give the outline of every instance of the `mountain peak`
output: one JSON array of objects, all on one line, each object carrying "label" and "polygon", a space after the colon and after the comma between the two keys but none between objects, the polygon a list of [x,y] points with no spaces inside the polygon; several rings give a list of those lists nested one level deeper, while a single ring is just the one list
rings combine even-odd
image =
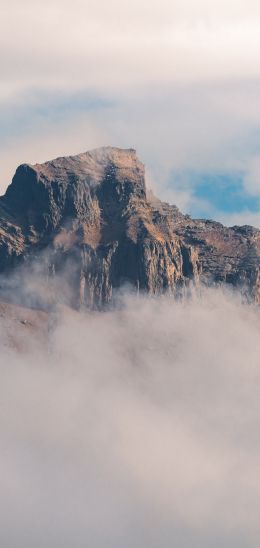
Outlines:
[{"label": "mountain peak", "polygon": [[[193,219],[180,213],[178,209],[146,194],[144,166],[138,158],[135,150],[110,147],[104,147],[76,155],[58,158],[42,164],[19,166],[11,184],[0,201],[0,272],[13,270],[19,264],[29,264],[37,259],[40,263],[44,250],[43,275],[49,279],[66,278],[66,284],[62,283],[60,300],[64,300],[63,287],[70,288],[73,303],[80,303],[92,307],[100,307],[112,300],[114,291],[126,282],[139,289],[156,295],[168,291],[173,293],[194,284],[216,284],[224,283],[241,288],[254,300],[260,303],[260,231],[236,227],[228,228],[212,221]],[[68,280],[68,262],[71,276]]]},{"label": "mountain peak", "polygon": [[40,175],[44,175],[50,178],[57,177],[61,177],[67,174],[73,174],[81,178],[87,178],[88,182],[93,184],[98,183],[103,179],[107,171],[112,168],[118,172],[122,172],[121,175],[127,177],[130,171],[139,171],[144,173],[144,166],[137,157],[136,151],[133,148],[125,149],[115,147],[105,146],[72,156],[63,157],[59,157],[53,160],[48,161],[42,164],[36,164],[31,167]]},{"label": "mountain peak", "polygon": [[23,219],[23,223],[28,226],[32,225],[39,231],[49,231],[57,228],[66,218],[79,217],[86,215],[92,201],[97,193],[102,203],[109,200],[119,204],[128,201],[133,194],[143,199],[146,195],[144,166],[137,157],[135,149],[123,149],[112,147],[103,147],[73,156],[62,157],[40,164],[22,164],[17,169],[12,182],[9,186],[3,199],[9,210]]}]

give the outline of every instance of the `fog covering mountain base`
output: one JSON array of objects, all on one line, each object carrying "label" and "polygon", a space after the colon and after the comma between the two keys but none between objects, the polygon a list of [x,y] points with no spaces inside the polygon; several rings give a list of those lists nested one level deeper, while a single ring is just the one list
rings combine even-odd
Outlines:
[{"label": "fog covering mountain base", "polygon": [[133,149],[125,150],[108,147],[73,157],[62,158],[36,166],[20,165],[4,197],[0,198],[0,342],[1,346],[0,367],[0,545],[6,548],[82,548],[88,546],[92,548],[166,548],[170,546],[202,548],[258,548],[260,540],[258,512],[260,500],[260,444],[258,438],[260,409],[259,336],[259,271],[260,231],[249,226],[228,228],[212,221],[194,220],[149,194],[145,186],[144,168]]},{"label": "fog covering mountain base", "polygon": [[32,335],[28,324],[22,325],[16,320],[9,324],[20,344],[11,344],[5,317],[1,317],[0,450],[0,544],[6,548],[82,548],[88,546],[95,548],[166,548],[170,546],[202,548],[258,547],[260,540],[259,518],[260,486],[259,462],[260,370],[259,309],[241,303],[240,296],[223,289],[206,289],[178,302],[170,297],[155,298],[126,296],[120,297],[120,307],[106,313],[81,313],[62,307],[51,320],[52,327],[42,338],[42,327]]}]

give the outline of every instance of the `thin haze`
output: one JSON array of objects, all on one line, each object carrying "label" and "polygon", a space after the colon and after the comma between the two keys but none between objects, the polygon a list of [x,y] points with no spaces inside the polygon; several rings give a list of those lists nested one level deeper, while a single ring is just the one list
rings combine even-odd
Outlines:
[{"label": "thin haze", "polygon": [[180,303],[168,298],[155,299],[127,297],[123,307],[110,313],[86,315],[67,311],[62,311],[45,350],[35,336],[26,351],[17,353],[6,344],[6,326],[1,323],[0,446],[0,545],[6,548],[67,548],[75,547],[112,548],[166,548],[170,546],[202,548],[245,548],[258,548],[260,541],[259,516],[260,493],[259,464],[260,460],[259,427],[260,406],[259,339],[259,311],[241,304],[239,298],[222,291],[208,290],[199,297]]}]

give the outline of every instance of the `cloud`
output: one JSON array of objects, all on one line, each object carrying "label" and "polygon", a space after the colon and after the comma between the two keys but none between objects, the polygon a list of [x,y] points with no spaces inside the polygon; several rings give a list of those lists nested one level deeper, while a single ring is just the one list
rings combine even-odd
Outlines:
[{"label": "cloud", "polygon": [[246,191],[250,194],[254,196],[259,197],[260,195],[260,157],[256,156],[251,159],[248,163],[247,170],[247,172],[244,179],[244,186]]},{"label": "cloud", "polygon": [[1,543],[7,548],[30,548],[36,546],[53,548],[90,545],[94,548],[131,546],[168,548],[177,541],[180,548],[190,545],[201,548],[210,546],[228,548],[249,545],[253,548],[259,545],[258,511],[260,494],[258,425],[259,409],[259,312],[241,304],[237,297],[215,290],[209,290],[199,296],[182,303],[168,299],[127,298],[123,307],[113,312],[87,315],[64,311],[60,315],[46,351],[40,344],[24,354],[5,348],[1,355],[0,420],[1,470],[0,517]]},{"label": "cloud", "polygon": [[86,2],[78,0],[73,4],[59,0],[44,3],[27,1],[22,4],[16,1],[2,3],[1,24],[1,43],[3,51],[1,69],[2,78],[6,85],[2,93],[9,93],[25,86],[60,86],[72,89],[90,86],[112,89],[160,82],[165,85],[171,82],[184,82],[259,75],[258,61],[260,45],[258,29],[260,14],[259,7],[256,2],[230,2],[228,7],[222,2],[197,2],[190,0],[185,2],[165,0],[161,2],[155,0],[147,7],[145,3],[141,6],[136,0],[130,4],[116,0],[108,5],[104,2]]},{"label": "cloud", "polygon": [[[244,169],[252,148],[255,144],[255,125],[259,124],[260,116],[258,104],[254,99],[258,92],[258,82],[253,82],[251,86],[241,83],[237,86],[233,84],[218,85],[175,86],[165,89],[158,86],[150,90],[144,89],[130,93],[115,92],[114,96],[106,95],[96,97],[96,106],[91,105],[91,99],[95,101],[95,96],[86,91],[80,94],[58,93],[46,94],[38,92],[24,94],[18,103],[5,104],[0,112],[2,122],[1,173],[1,188],[12,177],[18,162],[38,162],[47,160],[59,155],[71,154],[106,144],[118,146],[134,146],[150,172],[160,185],[168,184],[171,171],[175,169],[209,171],[239,170]],[[232,94],[236,99],[237,107],[229,108]],[[247,118],[240,107],[242,101],[248,108]]]},{"label": "cloud", "polygon": [[[26,162],[34,163],[108,144],[118,146],[135,147],[152,177],[161,196],[171,193],[181,207],[190,208],[196,214],[198,203],[194,199],[194,187],[176,190],[170,180],[171,172],[176,169],[204,171],[247,170],[251,158],[259,155],[259,61],[260,48],[259,27],[260,11],[258,2],[239,0],[226,2],[185,0],[164,1],[153,0],[148,5],[134,0],[130,3],[114,0],[109,3],[77,0],[73,3],[59,0],[42,2],[4,0],[1,5],[0,32],[1,91],[0,96],[1,179],[0,188],[4,191],[19,163]],[[100,103],[98,108],[90,110],[87,104],[90,97]],[[206,192],[202,203],[210,203]],[[247,194],[249,186],[248,182],[244,187]],[[211,215],[210,207],[205,214]]]},{"label": "cloud", "polygon": [[251,211],[247,209],[244,210],[237,213],[226,213],[220,212],[216,213],[218,220],[227,226],[242,225],[250,225],[260,229],[260,213]]}]

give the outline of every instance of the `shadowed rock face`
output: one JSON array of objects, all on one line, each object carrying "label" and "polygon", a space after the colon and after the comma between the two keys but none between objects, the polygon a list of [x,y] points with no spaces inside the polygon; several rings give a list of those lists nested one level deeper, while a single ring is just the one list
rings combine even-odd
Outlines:
[{"label": "shadowed rock face", "polygon": [[146,192],[144,166],[138,159],[135,151],[106,147],[72,157],[56,159],[41,165],[21,165],[17,170],[11,184],[0,201],[0,272],[9,274],[17,266],[34,264],[37,258],[41,275],[48,281],[53,300],[65,300],[74,306],[82,304],[88,307],[102,307],[111,301],[116,290],[125,283],[129,283],[138,290],[143,290],[153,294],[169,291],[175,293],[192,284],[228,283],[240,287],[256,302],[260,302],[260,231],[248,226],[227,228],[216,222],[204,220],[193,220],[189,216],[181,214],[177,208],[150,197]]}]

